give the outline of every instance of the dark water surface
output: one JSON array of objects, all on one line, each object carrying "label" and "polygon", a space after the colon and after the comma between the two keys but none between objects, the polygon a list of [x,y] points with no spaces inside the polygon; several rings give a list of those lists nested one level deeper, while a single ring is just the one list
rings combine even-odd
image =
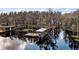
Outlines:
[{"label": "dark water surface", "polygon": [[58,46],[57,50],[70,50],[71,48],[69,46],[69,39],[68,38],[64,38],[64,33],[65,35],[64,31],[61,30],[60,34],[59,32],[59,38],[58,36],[56,45]]},{"label": "dark water surface", "polygon": [[[45,44],[39,45],[37,45],[37,44],[33,42],[34,43],[30,43],[27,39],[27,41],[26,45],[25,50],[41,50],[39,49],[44,50],[78,50],[79,49],[78,45],[79,47],[79,44],[77,43],[73,43],[75,42],[71,41],[67,38],[65,38],[65,33],[61,28],[59,35],[58,33],[58,37],[56,38],[52,38],[52,40],[51,41],[55,44],[49,44],[46,46]],[[41,46],[43,47],[40,47]]]}]

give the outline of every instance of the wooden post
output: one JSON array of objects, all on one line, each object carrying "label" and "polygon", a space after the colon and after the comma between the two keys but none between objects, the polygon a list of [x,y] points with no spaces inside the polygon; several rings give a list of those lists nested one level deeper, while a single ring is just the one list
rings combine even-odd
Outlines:
[{"label": "wooden post", "polygon": [[10,37],[12,35],[11,30],[12,30],[10,26],[9,31],[10,29]]}]

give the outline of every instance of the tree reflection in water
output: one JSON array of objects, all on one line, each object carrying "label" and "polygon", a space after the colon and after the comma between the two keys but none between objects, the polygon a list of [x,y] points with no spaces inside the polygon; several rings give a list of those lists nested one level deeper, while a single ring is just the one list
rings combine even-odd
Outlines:
[{"label": "tree reflection in water", "polygon": [[[71,37],[70,39],[68,34],[67,34],[62,30],[60,30],[60,32],[54,35],[53,36],[52,31],[47,34],[42,38],[39,39],[36,43],[34,42],[38,47],[39,45],[39,49],[42,50],[42,49],[47,50],[78,50],[79,48],[79,42],[74,41]],[[55,32],[56,32],[56,31],[55,30]],[[51,34],[52,34],[52,35],[51,36]],[[56,36],[56,37],[55,38],[55,36]]]},{"label": "tree reflection in water", "polygon": [[71,38],[69,47],[74,50],[78,50],[79,48],[79,42],[76,41],[72,39]]},{"label": "tree reflection in water", "polygon": [[75,39],[70,37],[70,33],[69,36],[66,32],[65,37],[64,39],[66,43],[66,39],[67,39],[69,46],[71,50],[78,50],[79,48],[79,41],[75,41]]},{"label": "tree reflection in water", "polygon": [[54,35],[52,33],[53,30],[52,30],[47,33],[49,34],[47,34],[42,38],[40,38],[38,42],[36,42],[37,46],[38,44],[40,48],[40,51],[43,47],[45,50],[53,50],[51,49],[55,50],[57,48],[56,41],[57,35],[58,34]]}]

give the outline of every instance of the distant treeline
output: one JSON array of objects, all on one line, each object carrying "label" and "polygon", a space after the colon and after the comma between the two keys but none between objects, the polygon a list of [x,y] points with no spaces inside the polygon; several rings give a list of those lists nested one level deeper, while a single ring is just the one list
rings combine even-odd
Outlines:
[{"label": "distant treeline", "polygon": [[70,13],[65,14],[61,14],[61,12],[54,12],[51,10],[50,10],[47,12],[42,11],[44,12],[35,11],[31,11],[27,12],[26,11],[18,12],[2,13],[0,15],[0,25],[7,25],[5,26],[9,25],[14,26],[18,28],[20,27],[21,28],[27,28],[29,24],[30,25],[34,25],[38,27],[51,26],[56,26],[61,27],[65,29],[67,29],[67,28],[75,32],[76,30],[78,33],[79,29],[79,25],[78,27],[79,23],[79,11],[78,10]]},{"label": "distant treeline", "polygon": [[53,25],[51,24],[55,25],[59,24],[60,20],[61,13],[59,12],[55,12],[49,11],[51,12],[44,12],[34,11],[30,11],[28,12],[25,11],[21,12],[15,12],[5,13],[1,13],[0,16],[0,24],[3,25],[15,25],[16,27],[20,26],[21,27],[29,25],[35,25],[40,27],[43,26]]}]

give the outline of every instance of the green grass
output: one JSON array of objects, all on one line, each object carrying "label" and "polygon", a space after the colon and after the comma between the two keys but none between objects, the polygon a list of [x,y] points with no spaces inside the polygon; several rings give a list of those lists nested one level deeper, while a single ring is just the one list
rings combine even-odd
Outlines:
[{"label": "green grass", "polygon": [[25,29],[21,30],[17,30],[15,31],[24,32],[33,31],[33,29]]},{"label": "green grass", "polygon": [[79,42],[79,36],[73,35],[71,35],[71,39],[72,37],[74,41],[75,39],[75,41]]},{"label": "green grass", "polygon": [[33,31],[33,29],[24,29],[21,31]]},{"label": "green grass", "polygon": [[73,35],[71,35],[72,38],[76,38],[79,39],[79,36]]},{"label": "green grass", "polygon": [[79,39],[73,39],[78,42],[79,42]]}]

